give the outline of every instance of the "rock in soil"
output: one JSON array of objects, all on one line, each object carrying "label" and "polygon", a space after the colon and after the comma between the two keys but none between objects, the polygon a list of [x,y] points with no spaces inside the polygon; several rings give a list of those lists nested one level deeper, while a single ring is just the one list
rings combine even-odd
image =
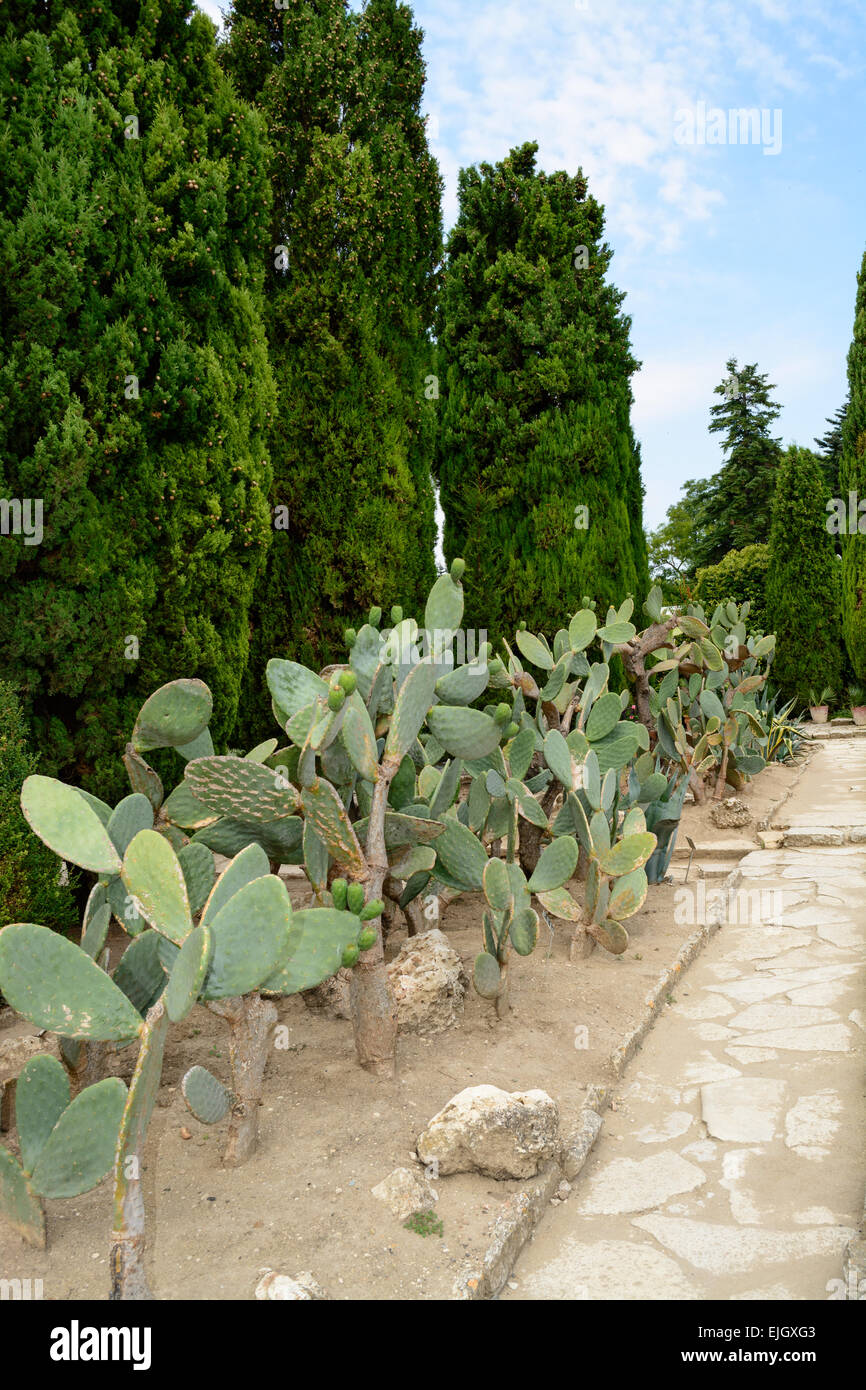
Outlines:
[{"label": "rock in soil", "polygon": [[732,798],[712,806],[710,810],[710,816],[714,825],[719,829],[740,828],[749,825],[752,819],[751,813],[743,801],[738,798]]},{"label": "rock in soil", "polygon": [[468,979],[461,957],[455,951],[442,931],[434,929],[407,940],[387,969],[397,1008],[398,1027],[401,1032],[414,1032],[422,1035],[441,1032],[461,1022]]},{"label": "rock in soil", "polygon": [[387,1204],[394,1215],[402,1221],[421,1211],[429,1211],[438,1199],[438,1195],[428,1183],[419,1179],[406,1168],[397,1168],[386,1178],[371,1189],[373,1195]]},{"label": "rock in soil", "polygon": [[542,1090],[510,1093],[490,1085],[468,1087],[455,1096],[431,1121],[418,1140],[417,1151],[422,1161],[437,1164],[439,1175],[473,1171],[498,1180],[532,1178],[557,1150],[559,1116],[557,1103]]},{"label": "rock in soil", "polygon": [[289,1301],[328,1301],[328,1296],[313,1278],[312,1274],[308,1272],[301,1273],[294,1279],[268,1269],[255,1289],[255,1299],[260,1300]]}]

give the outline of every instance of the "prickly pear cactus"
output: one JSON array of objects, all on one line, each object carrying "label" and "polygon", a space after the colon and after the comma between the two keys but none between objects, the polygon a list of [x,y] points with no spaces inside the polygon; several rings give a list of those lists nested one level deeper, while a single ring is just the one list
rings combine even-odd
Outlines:
[{"label": "prickly pear cactus", "polygon": [[126,1085],[118,1078],[109,1078],[84,1090],[71,1102],[69,1082],[61,1063],[45,1053],[31,1058],[23,1069],[16,1086],[16,1121],[21,1151],[20,1163],[4,1148],[0,1148],[0,1214],[30,1245],[44,1249],[46,1242],[44,1214],[41,1198],[59,1198],[79,1195],[98,1185],[112,1168],[117,1137],[127,1095]]}]

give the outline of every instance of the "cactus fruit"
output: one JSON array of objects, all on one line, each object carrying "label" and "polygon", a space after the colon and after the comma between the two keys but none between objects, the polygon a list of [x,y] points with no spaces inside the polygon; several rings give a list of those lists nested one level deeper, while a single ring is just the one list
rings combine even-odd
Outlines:
[{"label": "cactus fruit", "polygon": [[346,697],[346,691],[339,685],[329,690],[328,699],[328,706],[331,711],[337,712],[343,707]]},{"label": "cactus fruit", "polygon": [[511,722],[511,706],[503,702],[497,705],[494,715],[494,720],[498,725],[503,726]]},{"label": "cactus fruit", "polygon": [[348,884],[346,878],[335,878],[331,884],[331,891],[334,908],[341,911],[346,910],[348,890]]},{"label": "cactus fruit", "polygon": [[519,725],[511,721],[506,727],[504,733],[504,740],[507,742],[516,737],[520,731]]},{"label": "cactus fruit", "polygon": [[392,627],[398,627],[403,621],[403,611],[402,607],[398,605],[394,605],[391,610],[390,619]]},{"label": "cactus fruit", "polygon": [[450,572],[450,576],[455,584],[459,583],[462,579],[466,571],[466,562],[461,558],[456,558],[451,562]]},{"label": "cactus fruit", "polygon": [[341,963],[344,968],[351,968],[357,963],[360,953],[359,945],[355,944],[346,947],[343,953]]},{"label": "cactus fruit", "polygon": [[338,679],[341,687],[347,695],[351,695],[355,690],[357,686],[357,675],[352,671],[347,669],[340,672]]},{"label": "cactus fruit", "polygon": [[370,609],[368,620],[369,625],[374,628],[378,628],[380,624],[382,615],[381,607],[375,606]]},{"label": "cactus fruit", "polygon": [[344,639],[346,644],[349,649],[353,647],[357,639],[357,631],[353,628],[347,628],[344,633]]},{"label": "cactus fruit", "polygon": [[364,905],[364,889],[362,885],[356,882],[348,884],[346,905],[348,910],[356,915],[360,913]]},{"label": "cactus fruit", "polygon": [[372,948],[375,944],[378,938],[378,933],[374,930],[369,929],[361,933],[358,939],[357,945],[359,952],[363,952]]},{"label": "cactus fruit", "polygon": [[385,905],[383,899],[374,899],[367,903],[358,914],[361,922],[365,922],[374,920],[381,916],[384,911]]}]

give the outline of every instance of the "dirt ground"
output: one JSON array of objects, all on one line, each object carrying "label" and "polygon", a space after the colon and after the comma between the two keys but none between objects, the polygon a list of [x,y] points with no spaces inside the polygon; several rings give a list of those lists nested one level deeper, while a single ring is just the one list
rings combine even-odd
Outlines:
[{"label": "dirt ground", "polygon": [[[219,1165],[226,1122],[206,1128],[187,1112],[178,1087],[185,1070],[198,1062],[229,1081],[227,1031],[223,1022],[200,1006],[170,1035],[158,1104],[151,1125],[143,1178],[149,1235],[149,1279],[157,1299],[248,1299],[266,1267],[293,1276],[308,1270],[334,1300],[450,1299],[457,1282],[475,1273],[500,1204],[522,1185],[469,1175],[448,1176],[435,1184],[443,1234],[422,1236],[406,1229],[369,1190],[399,1165],[422,1172],[412,1157],[418,1133],[451,1096],[468,1086],[489,1082],[509,1091],[542,1088],[559,1102],[562,1130],[573,1128],[588,1084],[612,1080],[608,1057],[638,1020],[648,989],[696,927],[694,921],[676,921],[674,884],[652,887],[646,905],[628,924],[631,946],[619,959],[597,948],[586,961],[568,963],[569,928],[560,922],[550,939],[545,928],[531,958],[516,958],[512,970],[512,1012],[504,1022],[469,987],[462,1026],[429,1038],[400,1035],[397,1080],[382,1082],[355,1065],[351,1023],[308,1009],[300,997],[278,1001],[281,1025],[266,1074],[259,1151],[242,1169],[227,1171]],[[111,1221],[111,1181],[79,1198],[47,1202],[49,1249],[33,1252],[0,1221],[0,1278],[42,1278],[45,1299],[105,1299],[109,1291],[108,1240]],[[467,894],[450,906],[441,926],[469,969],[480,947],[481,897]],[[794,782],[794,769],[767,768],[743,793],[757,822]],[[683,828],[698,843],[723,834],[750,838],[750,829],[719,833],[707,820],[707,809],[687,806]],[[113,1056],[110,1068],[128,1079],[135,1049]],[[388,956],[395,955],[405,937],[389,938]],[[14,1131],[2,1138],[17,1153]],[[0,1030],[16,1021],[7,1009]]]}]

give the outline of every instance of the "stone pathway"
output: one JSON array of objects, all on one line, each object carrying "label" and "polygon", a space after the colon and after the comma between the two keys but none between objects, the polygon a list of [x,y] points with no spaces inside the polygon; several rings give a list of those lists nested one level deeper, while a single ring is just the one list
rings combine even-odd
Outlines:
[{"label": "stone pathway", "polygon": [[752,851],[739,864],[743,880],[728,900],[724,924],[686,975],[619,1086],[597,1146],[567,1203],[551,1210],[520,1259],[502,1299],[818,1300],[842,1296],[842,1257],[862,1218],[866,1176],[866,1110],[863,1081],[866,1056],[866,843],[801,844],[805,825],[847,828],[866,824],[866,740],[853,738],[819,747],[777,824],[798,829],[797,847]]}]

